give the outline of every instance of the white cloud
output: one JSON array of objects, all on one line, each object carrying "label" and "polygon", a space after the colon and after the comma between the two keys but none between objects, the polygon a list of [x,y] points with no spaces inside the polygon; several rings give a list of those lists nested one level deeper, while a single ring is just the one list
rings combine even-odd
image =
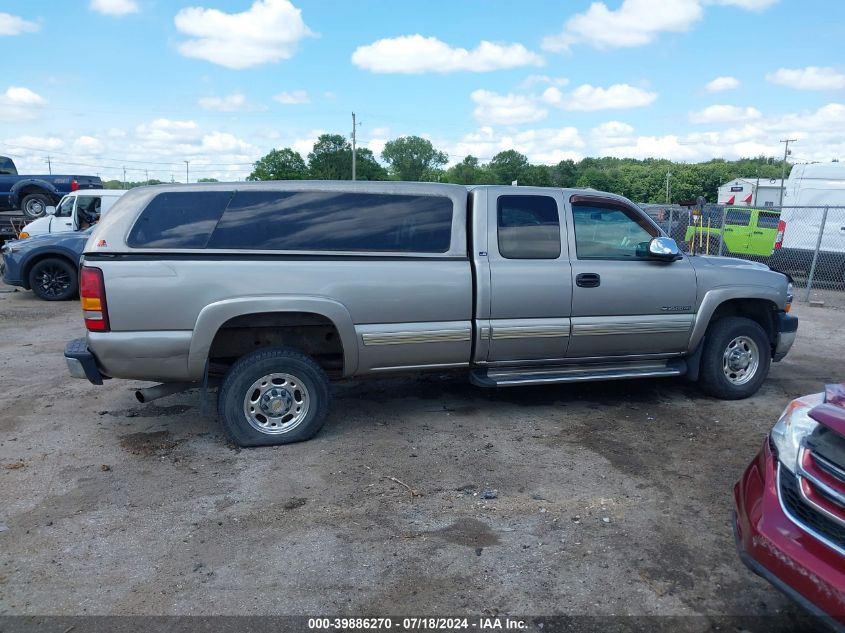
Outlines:
[{"label": "white cloud", "polygon": [[765,76],[769,82],[800,90],[835,90],[845,88],[845,74],[831,67],[822,67],[810,66],[805,68],[793,69],[782,68]]},{"label": "white cloud", "polygon": [[512,149],[524,154],[534,163],[554,164],[566,159],[578,160],[583,157],[582,150],[585,144],[576,127],[542,128],[522,131],[514,134],[499,134],[491,126],[484,126],[477,131],[466,135],[456,141],[442,140],[433,141],[436,146],[445,150],[449,155],[452,163],[459,162],[467,155],[472,155],[485,162],[499,152]]},{"label": "white cloud", "polygon": [[121,16],[139,12],[139,8],[136,0],[91,0],[89,6],[91,10],[107,15],[116,16]]},{"label": "white cloud", "polygon": [[74,140],[71,147],[74,154],[79,155],[97,155],[102,153],[104,145],[100,139],[90,135],[82,135]]},{"label": "white cloud", "polygon": [[310,98],[308,94],[305,90],[295,90],[293,91],[285,91],[274,96],[273,99],[279,103],[286,105],[294,105],[310,103]]},{"label": "white cloud", "polygon": [[731,90],[738,88],[740,84],[739,80],[731,76],[720,76],[712,80],[706,84],[705,89],[709,92],[719,92]]},{"label": "white cloud", "polygon": [[702,19],[705,5],[717,4],[758,11],[774,4],[778,0],[624,0],[617,9],[610,9],[604,1],[593,2],[585,12],[574,15],[568,19],[560,33],[544,38],[542,46],[545,50],[556,52],[568,51],[574,44],[585,44],[598,49],[607,49],[642,46],[650,43],[663,33],[683,33],[691,29],[693,25]]},{"label": "white cloud", "polygon": [[592,129],[591,136],[594,142],[599,146],[616,145],[624,144],[631,141],[634,129],[631,125],[617,121],[608,121]]},{"label": "white cloud", "polygon": [[26,20],[18,16],[7,13],[0,12],[0,36],[12,36],[27,33],[33,33],[40,30],[40,25],[36,22]]},{"label": "white cloud", "polygon": [[22,87],[10,86],[4,93],[0,94],[0,121],[9,122],[18,122],[36,119],[39,115],[41,109],[48,103],[45,99],[28,88]]},{"label": "white cloud", "polygon": [[569,84],[569,79],[561,77],[554,77],[547,75],[538,75],[537,74],[528,76],[522,83],[521,88],[530,88],[538,84],[545,84],[560,87],[564,87]]},{"label": "white cloud", "polygon": [[244,12],[231,14],[215,9],[191,7],[180,10],[174,18],[176,29],[193,38],[181,43],[177,49],[183,56],[205,60],[232,69],[242,69],[287,59],[293,56],[299,41],[313,34],[302,19],[301,11],[288,0],[257,0]]},{"label": "white cloud", "polygon": [[434,37],[425,37],[419,34],[381,39],[371,44],[358,47],[352,55],[352,62],[360,68],[376,73],[420,74],[425,73],[447,73],[460,71],[483,72],[527,66],[541,66],[544,62],[543,58],[520,44],[502,44],[484,41],[472,50],[454,47]]},{"label": "white cloud", "polygon": [[246,110],[248,107],[246,98],[243,94],[237,93],[224,96],[209,96],[200,98],[198,102],[200,107],[207,110],[223,112],[233,112]]},{"label": "white cloud", "polygon": [[506,125],[512,125],[524,123],[536,122],[545,118],[549,112],[537,104],[535,100],[527,96],[511,94],[504,95],[485,90],[475,90],[470,96],[476,104],[474,115],[477,121],[483,125],[499,124]]},{"label": "white cloud", "polygon": [[614,139],[611,135],[594,135],[590,154],[642,158],[653,157],[694,162],[707,160],[717,157],[729,159],[761,155],[774,156],[782,155],[783,148],[777,140],[785,137],[796,138],[800,141],[793,146],[794,158],[799,161],[829,161],[834,158],[845,156],[845,104],[832,103],[813,111],[791,113],[786,115],[764,117],[730,127],[682,135],[670,134],[659,136],[637,136],[631,133]]},{"label": "white cloud", "polygon": [[546,103],[570,111],[593,111],[609,109],[625,109],[649,106],[657,99],[658,94],[625,84],[615,84],[605,88],[584,84],[567,93],[563,92],[554,86],[547,88],[542,95],[542,100]]},{"label": "white cloud", "polygon": [[641,46],[650,43],[662,32],[685,32],[704,15],[700,0],[624,0],[618,10],[612,10],[602,2],[594,2],[586,12],[572,16],[566,23],[561,33],[543,39],[543,48],[554,52],[567,51],[573,44],[582,43],[601,49]]},{"label": "white cloud", "polygon": [[712,105],[700,111],[694,112],[690,112],[689,118],[692,123],[698,124],[721,123],[732,123],[748,121],[758,119],[762,116],[761,112],[755,108],[751,107],[742,107],[727,105]]},{"label": "white cloud", "polygon": [[773,5],[779,1],[777,0],[709,0],[708,4],[713,4],[727,6],[734,6],[742,9],[754,11],[761,11]]}]

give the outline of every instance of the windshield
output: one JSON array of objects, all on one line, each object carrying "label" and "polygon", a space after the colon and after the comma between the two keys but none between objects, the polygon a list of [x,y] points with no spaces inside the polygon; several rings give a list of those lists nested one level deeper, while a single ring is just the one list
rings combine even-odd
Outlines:
[{"label": "windshield", "polygon": [[56,209],[56,217],[71,217],[73,209],[74,204],[76,199],[75,196],[65,196],[60,202]]}]

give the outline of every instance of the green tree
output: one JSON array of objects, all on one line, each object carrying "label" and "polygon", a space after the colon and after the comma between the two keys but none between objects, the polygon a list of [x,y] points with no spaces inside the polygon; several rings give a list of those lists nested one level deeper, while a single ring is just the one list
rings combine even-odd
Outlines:
[{"label": "green tree", "polygon": [[375,181],[388,180],[388,172],[377,160],[372,151],[366,148],[358,148],[356,151],[356,179],[364,181]]},{"label": "green tree", "polygon": [[526,156],[514,150],[506,150],[495,155],[487,166],[493,173],[498,184],[511,184],[514,180],[518,181],[529,164]]},{"label": "green tree", "polygon": [[575,187],[578,177],[578,167],[573,160],[569,159],[558,162],[560,163],[551,168],[551,174],[552,184],[557,187]]},{"label": "green tree", "polygon": [[481,165],[478,158],[470,155],[465,157],[463,161],[452,166],[445,173],[444,178],[445,182],[468,185],[479,184],[494,184],[495,178],[489,169]]},{"label": "green tree", "polygon": [[308,170],[304,160],[299,153],[290,148],[284,148],[280,150],[274,149],[254,163],[254,168],[247,180],[253,181],[272,180],[300,180],[307,176]]},{"label": "green tree", "polygon": [[388,163],[391,175],[403,181],[415,181],[432,180],[433,173],[448,162],[448,155],[434,148],[431,142],[426,139],[416,136],[406,136],[387,142],[381,155],[383,160]]},{"label": "green tree", "polygon": [[215,183],[219,182],[219,180],[215,178],[211,178],[208,177],[204,178],[199,178],[196,183]]},{"label": "green tree", "polygon": [[351,180],[351,170],[352,154],[351,145],[344,136],[336,134],[322,134],[317,140],[308,156],[308,167],[310,175],[313,179],[334,180]]}]

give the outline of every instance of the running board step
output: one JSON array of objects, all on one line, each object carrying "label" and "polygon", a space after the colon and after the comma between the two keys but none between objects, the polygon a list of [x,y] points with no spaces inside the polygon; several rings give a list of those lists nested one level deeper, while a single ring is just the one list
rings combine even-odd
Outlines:
[{"label": "running board step", "polygon": [[678,359],[669,361],[605,364],[541,367],[536,366],[478,369],[470,372],[470,382],[476,386],[493,388],[500,387],[595,381],[658,377],[684,376],[687,370],[686,361]]}]

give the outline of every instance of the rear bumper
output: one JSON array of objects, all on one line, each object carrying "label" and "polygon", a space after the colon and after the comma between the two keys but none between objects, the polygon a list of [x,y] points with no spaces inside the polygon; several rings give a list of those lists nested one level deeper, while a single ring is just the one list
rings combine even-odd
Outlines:
[{"label": "rear bumper", "polygon": [[775,349],[773,356],[773,361],[777,362],[783,359],[787,354],[791,348],[796,338],[798,325],[798,318],[783,312],[779,312],[777,320],[777,337]]},{"label": "rear bumper", "polygon": [[103,376],[98,369],[96,359],[88,349],[85,338],[78,338],[67,343],[64,354],[68,369],[72,377],[89,380],[92,384],[99,385],[103,385]]},{"label": "rear bumper", "polygon": [[734,528],[737,550],[741,559],[752,571],[761,576],[813,614],[824,618],[826,623],[838,630],[845,631],[845,556],[820,541],[794,522],[784,511],[778,490],[777,461],[770,449],[767,439],[763,447],[734,488],[735,511]]}]

